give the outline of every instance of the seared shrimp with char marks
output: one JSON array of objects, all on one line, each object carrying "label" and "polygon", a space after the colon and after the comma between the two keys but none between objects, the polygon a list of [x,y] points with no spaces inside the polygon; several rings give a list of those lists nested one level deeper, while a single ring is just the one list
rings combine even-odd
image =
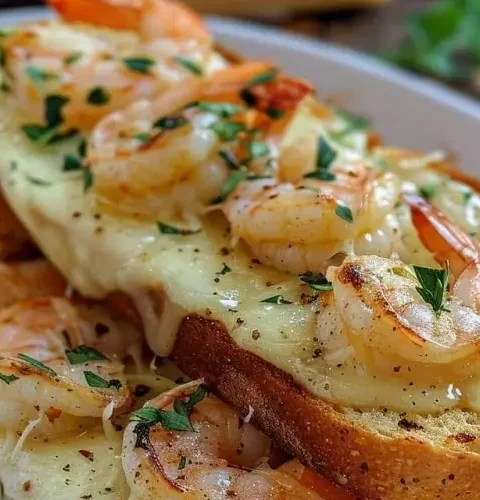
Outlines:
[{"label": "seared shrimp with char marks", "polygon": [[[285,465],[274,471],[267,463],[270,453],[270,440],[248,423],[242,423],[235,411],[215,397],[206,393],[196,381],[159,396],[134,413],[131,422],[125,431],[123,451],[123,465],[131,491],[131,499],[163,498],[174,499],[204,499],[217,500],[236,498],[240,500],[260,499],[277,500],[323,499],[320,488],[324,489],[324,482],[312,472],[305,474],[306,469],[298,463]],[[350,499],[349,495],[338,490],[337,499]]]},{"label": "seared shrimp with char marks", "polygon": [[[232,176],[247,176],[246,167],[255,173],[261,173],[267,166],[269,147],[258,138],[273,122],[266,112],[272,106],[281,106],[287,111],[312,90],[308,85],[279,75],[273,66],[262,63],[249,63],[218,72],[208,80],[188,82],[164,94],[152,102],[142,100],[123,112],[117,112],[104,118],[93,131],[86,160],[95,177],[95,193],[101,205],[116,212],[147,217],[177,217],[187,219],[199,214],[222,193]],[[249,104],[245,102],[245,91],[248,95]]]},{"label": "seared shrimp with char marks", "polygon": [[153,96],[181,82],[199,77],[224,66],[222,58],[214,53],[212,38],[200,18],[185,6],[166,0],[115,1],[111,0],[51,0],[50,3],[62,17],[63,22],[43,22],[29,25],[12,32],[3,42],[6,81],[18,107],[30,124],[41,126],[46,119],[48,125],[49,108],[48,99],[53,96],[64,100],[64,130],[74,128],[89,129],[103,116],[117,109],[121,109],[142,98]]}]

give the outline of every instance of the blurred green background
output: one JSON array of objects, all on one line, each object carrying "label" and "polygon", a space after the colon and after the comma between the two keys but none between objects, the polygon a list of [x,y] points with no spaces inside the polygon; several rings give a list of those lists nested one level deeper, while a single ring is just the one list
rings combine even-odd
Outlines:
[{"label": "blurred green background", "polygon": [[[340,44],[377,55],[395,64],[442,81],[464,92],[480,97],[480,0],[322,0],[305,2],[320,7],[310,7],[306,10],[298,9],[303,0],[277,0],[267,0],[270,7],[267,14],[260,6],[252,13],[250,0],[237,0],[235,16],[239,17],[238,9],[242,10],[243,2],[248,12],[244,15],[251,19]],[[0,0],[0,8],[40,5],[42,0]],[[204,5],[206,11],[211,10],[212,0],[194,0],[196,5]],[[364,2],[374,4],[364,8],[350,8],[346,3],[351,5]],[[224,11],[229,1],[218,3]],[[272,5],[282,3],[282,8],[272,9]],[[320,6],[329,1],[328,11]],[[331,7],[333,3],[343,8],[337,10]],[[286,4],[294,6],[289,9]]]}]

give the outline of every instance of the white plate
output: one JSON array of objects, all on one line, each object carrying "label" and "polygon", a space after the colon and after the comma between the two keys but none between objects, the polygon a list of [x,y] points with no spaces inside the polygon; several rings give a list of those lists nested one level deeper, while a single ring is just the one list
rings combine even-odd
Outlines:
[{"label": "white plate", "polygon": [[[251,59],[265,59],[277,62],[294,75],[306,78],[317,86],[321,96],[340,96],[343,105],[358,113],[373,119],[375,128],[380,131],[389,143],[425,150],[441,148],[457,154],[462,168],[472,173],[480,175],[479,145],[480,141],[480,104],[441,85],[412,75],[384,64],[373,58],[348,50],[300,36],[251,24],[212,17],[209,22],[214,33],[220,42]],[[0,14],[0,25],[9,25],[48,16],[47,9],[35,9],[7,10]]]}]

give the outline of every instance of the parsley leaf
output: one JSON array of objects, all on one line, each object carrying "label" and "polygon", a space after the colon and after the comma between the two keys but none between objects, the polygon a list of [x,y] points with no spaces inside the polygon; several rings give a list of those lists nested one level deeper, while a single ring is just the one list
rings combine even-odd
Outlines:
[{"label": "parsley leaf", "polygon": [[230,170],[238,170],[241,166],[238,160],[232,152],[224,150],[220,150],[218,154],[222,159]]},{"label": "parsley leaf", "polygon": [[25,354],[21,353],[20,353],[16,356],[20,359],[28,363],[32,366],[38,370],[43,372],[53,377],[57,376],[57,374],[54,370],[47,366],[43,363]]},{"label": "parsley leaf", "polygon": [[245,170],[237,170],[232,173],[222,186],[222,190],[220,194],[211,201],[212,204],[216,204],[221,203],[234,191],[241,182],[249,178],[249,173]]},{"label": "parsley leaf", "polygon": [[256,159],[267,155],[270,154],[270,149],[269,147],[266,143],[257,141],[253,141],[249,143],[248,148],[250,156],[252,159]]},{"label": "parsley leaf", "polygon": [[106,357],[100,352],[92,347],[81,345],[72,350],[66,350],[65,354],[70,364],[73,365],[85,363],[89,361],[108,361],[108,358]]},{"label": "parsley leaf", "polygon": [[293,302],[284,299],[283,295],[277,295],[275,296],[269,297],[260,301],[262,303],[270,303],[280,305],[292,304]]},{"label": "parsley leaf", "polygon": [[205,102],[201,101],[195,104],[201,111],[208,112],[214,114],[223,118],[229,118],[243,112],[245,109],[241,106],[237,104],[227,102],[223,103]]},{"label": "parsley leaf", "polygon": [[429,200],[434,196],[435,196],[436,190],[436,186],[424,186],[418,188],[419,193],[424,199]]},{"label": "parsley leaf", "polygon": [[151,68],[156,64],[155,60],[148,58],[123,58],[123,62],[128,69],[132,71],[145,74],[149,73]]},{"label": "parsley leaf", "polygon": [[157,226],[161,234],[176,235],[183,235],[183,236],[195,234],[201,233],[202,229],[193,229],[195,230],[189,229],[181,228],[173,226],[157,221]]},{"label": "parsley leaf", "polygon": [[88,168],[83,168],[83,182],[84,192],[86,192],[93,186],[94,180],[94,175],[92,170]]},{"label": "parsley leaf", "polygon": [[278,75],[279,71],[275,68],[266,71],[259,74],[248,81],[245,88],[251,88],[260,85],[272,82]]},{"label": "parsley leaf", "polygon": [[210,127],[218,136],[222,141],[230,142],[235,140],[239,133],[246,130],[246,125],[241,123],[235,122],[218,122],[211,125]]},{"label": "parsley leaf", "polygon": [[174,116],[169,116],[158,119],[153,125],[153,128],[160,128],[166,130],[172,130],[178,128],[187,124],[188,120],[181,116],[176,117]]},{"label": "parsley leaf", "polygon": [[428,304],[430,304],[435,312],[446,311],[443,305],[446,292],[447,292],[449,271],[448,269],[437,269],[418,266],[411,266],[420,285],[416,290]]},{"label": "parsley leaf", "polygon": [[8,385],[9,385],[13,382],[19,379],[19,377],[13,374],[9,375],[6,375],[0,372],[0,379]]},{"label": "parsley leaf", "polygon": [[173,58],[175,61],[193,74],[199,76],[203,75],[203,70],[200,65],[199,65],[195,62],[189,59],[179,56],[177,56]]},{"label": "parsley leaf", "polygon": [[104,87],[98,86],[90,90],[87,97],[87,102],[94,106],[102,106],[107,104],[110,100],[110,94]]},{"label": "parsley leaf", "polygon": [[320,273],[316,273],[306,272],[308,273],[303,273],[299,275],[299,279],[303,282],[307,284],[313,289],[318,291],[325,292],[333,290],[332,284],[324,275]]},{"label": "parsley leaf", "polygon": [[106,380],[94,373],[90,371],[84,371],[84,375],[87,382],[90,387],[97,388],[103,388],[108,389],[113,387],[118,390],[123,386],[120,381],[116,379]]},{"label": "parsley leaf", "polygon": [[34,83],[43,83],[47,81],[57,79],[58,75],[54,72],[43,69],[36,66],[28,66],[25,71],[30,78]]},{"label": "parsley leaf", "polygon": [[224,275],[228,273],[232,272],[232,270],[229,266],[224,263],[223,266],[222,270],[219,272],[214,273],[217,275]]},{"label": "parsley leaf", "polygon": [[305,175],[304,178],[315,178],[326,181],[330,181],[335,180],[335,175],[329,171],[330,166],[335,160],[337,156],[337,153],[323,137],[320,137],[318,142],[316,162],[316,170]]},{"label": "parsley leaf", "polygon": [[83,168],[81,160],[77,156],[69,154],[67,154],[64,158],[63,171],[67,172],[72,171],[77,171],[82,169]]},{"label": "parsley leaf", "polygon": [[336,215],[337,215],[346,221],[350,223],[354,222],[353,221],[353,216],[352,212],[350,208],[344,205],[338,204],[335,211]]},{"label": "parsley leaf", "polygon": [[79,61],[82,56],[83,56],[82,52],[74,52],[69,55],[70,56],[65,57],[64,62],[68,65],[72,65]]}]

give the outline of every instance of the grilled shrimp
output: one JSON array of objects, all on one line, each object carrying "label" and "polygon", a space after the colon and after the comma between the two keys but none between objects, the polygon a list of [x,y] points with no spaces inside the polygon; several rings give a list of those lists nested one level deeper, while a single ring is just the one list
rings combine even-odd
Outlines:
[{"label": "grilled shrimp", "polygon": [[[320,479],[316,484],[308,474],[304,475],[305,468],[297,464],[274,470],[266,464],[270,454],[270,440],[248,423],[242,423],[234,411],[214,396],[206,394],[196,381],[159,396],[134,413],[131,422],[124,433],[123,465],[131,491],[131,499],[163,498],[174,499],[205,499],[218,500],[226,498],[283,500],[323,498],[313,488],[321,484]],[[303,477],[307,485],[301,485]]]},{"label": "grilled shrimp", "polygon": [[20,429],[30,420],[43,413],[52,424],[61,417],[101,417],[106,407],[112,403],[112,411],[119,412],[130,407],[131,397],[125,383],[122,360],[126,355],[131,344],[137,341],[137,332],[127,324],[115,321],[100,307],[87,304],[73,305],[63,298],[39,298],[20,302],[0,312],[0,393],[2,400],[2,410],[0,414],[1,427]]},{"label": "grilled shrimp", "polygon": [[[308,85],[278,74],[272,66],[262,63],[249,63],[218,72],[208,80],[188,82],[164,94],[154,101],[139,101],[124,112],[116,112],[104,118],[92,132],[87,159],[95,178],[95,193],[100,204],[117,212],[154,217],[158,216],[187,218],[198,213],[220,195],[232,176],[244,175],[243,167],[248,162],[251,172],[262,173],[268,162],[268,146],[260,142],[262,133],[273,121],[266,112],[273,107],[287,111],[312,90]],[[245,102],[246,90],[250,100],[249,107]]]},{"label": "grilled shrimp", "polygon": [[211,36],[200,18],[185,6],[165,0],[114,1],[110,0],[50,0],[50,5],[54,7],[64,22],[45,22],[32,24],[13,32],[4,41],[5,67],[6,81],[20,110],[30,124],[55,128],[60,120],[52,121],[53,108],[59,101],[63,106],[63,132],[73,128],[88,129],[102,117],[114,110],[124,108],[138,99],[149,97],[188,79],[194,79],[224,65],[220,57],[214,54]]},{"label": "grilled shrimp", "polygon": [[348,167],[331,168],[336,180],[305,179],[302,184],[280,183],[270,180],[262,180],[242,183],[224,205],[226,216],[231,223],[233,236],[245,241],[256,256],[265,263],[284,271],[295,273],[310,271],[323,272],[326,261],[338,252],[352,253],[357,238],[382,224],[385,218],[393,209],[399,198],[399,185],[395,176],[390,174],[376,175],[363,164],[358,163]]}]

